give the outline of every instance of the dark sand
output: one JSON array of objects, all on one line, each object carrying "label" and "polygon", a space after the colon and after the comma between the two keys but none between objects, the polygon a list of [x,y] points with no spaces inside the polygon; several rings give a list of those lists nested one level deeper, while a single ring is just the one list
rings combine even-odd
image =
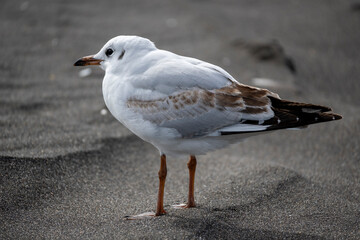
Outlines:
[{"label": "dark sand", "polygon": [[[360,50],[360,4],[355,1],[266,1],[148,1],[142,4],[131,1],[46,1],[9,1],[1,1],[0,18],[0,128],[0,239],[123,239],[127,238],[164,239],[269,239],[359,239],[360,213]],[[282,131],[250,139],[245,142],[199,157],[196,180],[197,209],[174,210],[169,205],[186,201],[187,189],[187,159],[168,159],[168,176],[166,184],[165,202],[168,215],[149,220],[124,221],[123,216],[154,210],[157,194],[159,159],[157,150],[133,135],[111,116],[99,114],[104,107],[101,89],[102,70],[94,67],[91,76],[80,78],[78,74],[81,69],[71,66],[79,57],[97,52],[109,38],[122,34],[135,34],[150,38],[161,48],[207,61],[222,66],[241,82],[250,84],[253,77],[276,79],[280,87],[271,88],[285,98],[330,106],[338,113],[344,115],[344,120],[312,126],[303,131]]]}]

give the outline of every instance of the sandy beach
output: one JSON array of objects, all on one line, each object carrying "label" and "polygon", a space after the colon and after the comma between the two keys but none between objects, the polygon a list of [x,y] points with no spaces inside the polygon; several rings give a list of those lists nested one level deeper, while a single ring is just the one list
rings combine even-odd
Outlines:
[{"label": "sandy beach", "polygon": [[[129,1],[66,1],[54,0],[14,1],[4,0],[0,12],[0,194],[0,239],[360,239],[360,83],[360,3],[355,1],[234,1]],[[343,120],[314,125],[300,131],[280,131],[251,138],[243,142],[199,157],[195,183],[196,209],[174,210],[170,205],[186,202],[188,182],[187,159],[168,158],[168,174],[165,189],[165,202],[166,216],[136,221],[125,221],[124,216],[155,210],[158,184],[159,154],[155,148],[134,135],[111,116],[104,103],[101,89],[104,72],[98,67],[89,69],[73,67],[73,63],[80,57],[96,53],[107,40],[118,35],[138,35],[151,39],[159,48],[200,59],[223,67],[240,82],[270,89],[285,99],[329,106],[343,116]]]}]

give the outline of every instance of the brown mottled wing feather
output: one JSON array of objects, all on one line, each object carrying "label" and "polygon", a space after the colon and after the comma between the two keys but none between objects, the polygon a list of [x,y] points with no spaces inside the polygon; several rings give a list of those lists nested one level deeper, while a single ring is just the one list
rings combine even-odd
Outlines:
[{"label": "brown mottled wing feather", "polygon": [[253,88],[235,82],[220,89],[209,90],[194,88],[179,92],[168,97],[164,98],[147,101],[136,99],[129,99],[127,105],[135,112],[140,114],[143,119],[151,122],[161,127],[174,128],[185,138],[203,136],[211,133],[219,129],[239,123],[244,120],[251,120],[264,121],[273,117],[273,112],[271,109],[271,100],[266,96],[272,96],[276,97],[278,96],[264,89]]}]

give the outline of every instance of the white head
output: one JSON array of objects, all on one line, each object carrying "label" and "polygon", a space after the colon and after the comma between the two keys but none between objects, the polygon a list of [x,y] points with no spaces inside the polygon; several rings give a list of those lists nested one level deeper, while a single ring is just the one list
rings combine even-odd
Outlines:
[{"label": "white head", "polygon": [[156,49],[155,45],[148,39],[136,36],[118,36],[111,39],[103,46],[99,52],[94,55],[84,57],[79,59],[78,61],[74,63],[74,67],[75,66],[98,65],[106,71],[112,68],[117,69],[121,69],[122,64],[123,65],[131,59],[136,59],[136,56],[140,56],[145,54],[145,53]]}]

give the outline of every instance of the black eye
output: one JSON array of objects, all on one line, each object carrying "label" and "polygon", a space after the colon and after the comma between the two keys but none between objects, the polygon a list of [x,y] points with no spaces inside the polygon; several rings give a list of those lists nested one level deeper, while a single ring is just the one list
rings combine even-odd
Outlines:
[{"label": "black eye", "polygon": [[108,48],[105,53],[107,55],[105,56],[109,56],[108,57],[112,55],[114,51],[110,48]]}]

